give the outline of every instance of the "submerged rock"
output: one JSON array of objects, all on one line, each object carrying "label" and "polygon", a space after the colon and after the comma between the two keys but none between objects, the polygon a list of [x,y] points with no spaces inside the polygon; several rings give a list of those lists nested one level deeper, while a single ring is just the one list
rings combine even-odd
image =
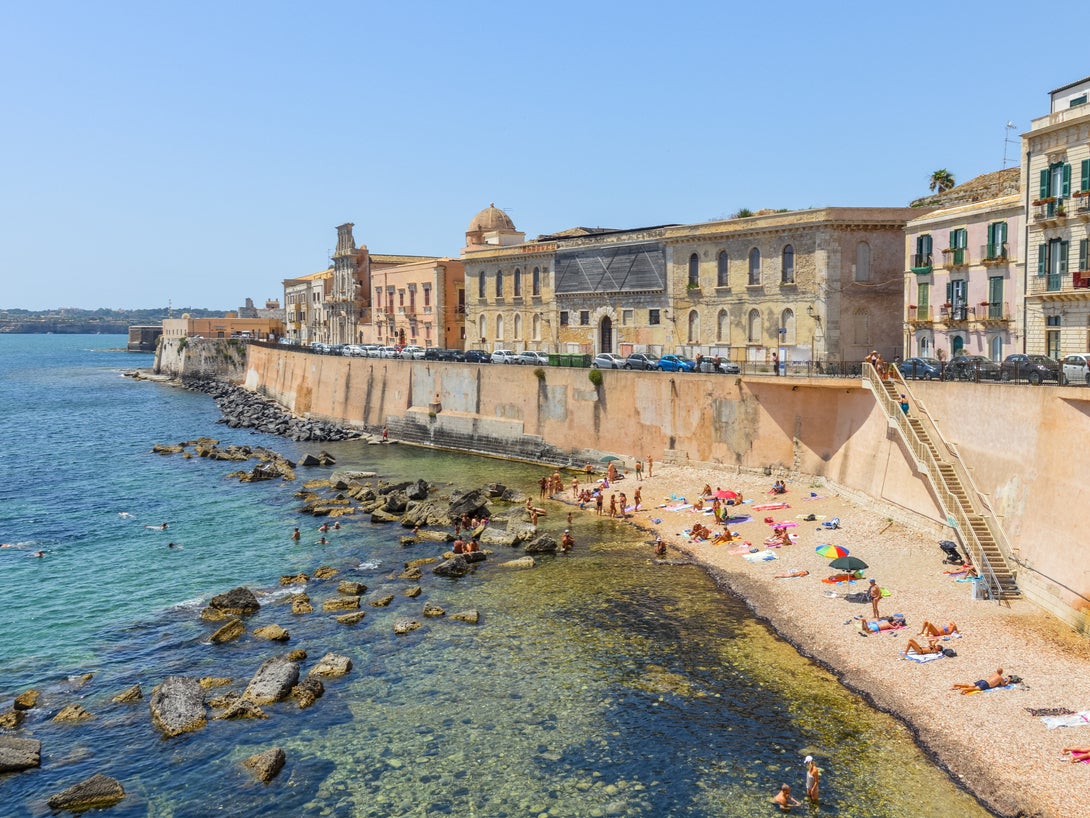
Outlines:
[{"label": "submerged rock", "polygon": [[526,556],[517,559],[499,563],[499,567],[505,568],[522,569],[526,569],[535,567],[536,563],[532,556]]},{"label": "submerged rock", "polygon": [[286,755],[281,748],[277,747],[249,757],[242,762],[243,766],[251,772],[256,780],[267,783],[277,776],[282,769],[286,762]]},{"label": "submerged rock", "polygon": [[237,639],[245,633],[245,626],[239,618],[233,617],[210,636],[210,642],[214,644],[223,644]]},{"label": "submerged rock", "polygon": [[478,624],[479,620],[479,612],[475,609],[470,609],[465,611],[459,612],[451,615],[449,619],[463,621],[472,624]]},{"label": "submerged rock", "polygon": [[421,627],[421,622],[407,618],[403,618],[396,620],[393,629],[395,634],[406,634]]},{"label": "submerged rock", "polygon": [[95,719],[94,715],[85,710],[80,704],[71,704],[66,706],[53,717],[52,721],[60,723],[76,723]]},{"label": "submerged rock", "polygon": [[141,700],[143,696],[141,687],[138,683],[133,685],[125,691],[110,700],[114,703],[132,703]]},{"label": "submerged rock", "polygon": [[170,676],[161,684],[154,688],[149,703],[153,723],[169,737],[196,730],[205,726],[206,722],[204,699],[205,691],[195,678],[181,676]]},{"label": "submerged rock", "polygon": [[305,709],[313,705],[324,693],[324,684],[318,676],[314,675],[309,675],[303,679],[292,690],[291,695],[297,702],[300,709]]},{"label": "submerged rock", "polygon": [[29,710],[36,706],[40,695],[40,691],[33,689],[29,689],[15,697],[14,704],[14,710]]},{"label": "submerged rock", "polygon": [[225,593],[213,597],[209,603],[209,607],[226,614],[240,616],[252,614],[261,608],[255,596],[248,588],[240,586]]},{"label": "submerged rock", "polygon": [[308,675],[312,676],[335,677],[346,675],[353,667],[351,659],[349,657],[339,654],[329,653],[322,657]]},{"label": "submerged rock", "polygon": [[365,612],[361,611],[340,615],[333,618],[339,623],[346,625],[356,625],[365,618]]},{"label": "submerged rock", "polygon": [[438,576],[449,577],[460,577],[466,575],[471,570],[470,565],[463,555],[459,554],[436,565],[433,569],[433,573]]},{"label": "submerged rock", "polygon": [[125,791],[118,780],[102,774],[96,774],[50,797],[47,802],[49,807],[54,810],[64,810],[80,812],[92,809],[102,809],[115,805],[125,797]]},{"label": "submerged rock", "polygon": [[424,605],[422,613],[426,617],[441,617],[445,615],[445,609],[433,603],[428,602]]}]

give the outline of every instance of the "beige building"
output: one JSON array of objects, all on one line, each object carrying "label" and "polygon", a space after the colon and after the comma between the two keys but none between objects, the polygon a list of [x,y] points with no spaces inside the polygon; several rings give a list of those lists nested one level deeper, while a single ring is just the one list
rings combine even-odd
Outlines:
[{"label": "beige building", "polygon": [[332,268],[284,281],[285,322],[286,336],[293,342],[299,344],[322,343],[331,343],[331,335],[328,316],[328,303],[333,281]]},{"label": "beige building", "polygon": [[1023,136],[1022,184],[1027,200],[1026,235],[1027,260],[1026,277],[1026,351],[1059,359],[1069,354],[1090,351],[1090,181],[1090,77],[1050,92],[1050,114],[1032,121],[1031,129]]},{"label": "beige building", "polygon": [[[632,230],[578,228],[525,242],[506,214],[489,207],[471,222],[465,250],[467,289],[467,345],[485,348],[538,349],[550,352],[678,353],[713,355],[759,364],[771,361],[774,352],[785,362],[860,360],[875,347],[891,357],[901,349],[904,223],[921,211],[907,208],[833,208],[777,213],[698,224],[657,226]],[[494,244],[472,240],[488,232],[474,229],[482,222],[493,223]]]},{"label": "beige building", "polygon": [[164,319],[162,325],[162,337],[167,338],[251,338],[255,340],[274,341],[284,336],[285,330],[283,322],[278,318],[239,318],[235,312],[227,312],[223,318],[191,318],[188,313],[177,319],[173,318]]}]

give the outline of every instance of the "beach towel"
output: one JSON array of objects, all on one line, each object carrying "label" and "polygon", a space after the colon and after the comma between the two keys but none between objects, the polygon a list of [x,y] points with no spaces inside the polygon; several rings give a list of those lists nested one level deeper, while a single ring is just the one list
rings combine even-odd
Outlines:
[{"label": "beach towel", "polygon": [[804,497],[803,500],[818,500],[827,499],[826,495],[819,496],[813,493],[811,493],[809,497]]},{"label": "beach towel", "polygon": [[1014,683],[1003,686],[990,688],[986,691],[982,691],[978,689],[969,691],[964,695],[971,695],[979,693],[984,693],[991,692],[999,690],[1006,690],[1013,689],[1017,686]]},{"label": "beach towel", "polygon": [[776,510],[790,508],[790,504],[783,502],[785,503],[766,503],[754,505],[752,510],[759,511]]},{"label": "beach towel", "polygon": [[1040,717],[1048,729],[1053,729],[1061,727],[1069,727],[1086,726],[1090,725],[1090,710],[1084,710],[1071,715],[1053,716]]},{"label": "beach towel", "polygon": [[757,562],[773,560],[777,559],[776,555],[771,551],[765,550],[754,553],[742,554],[743,558],[751,562]]},{"label": "beach towel", "polygon": [[691,504],[681,503],[677,503],[669,505],[661,507],[668,511],[681,511],[693,508]]},{"label": "beach towel", "polygon": [[926,663],[938,659],[944,658],[944,654],[941,652],[930,654],[918,654],[911,650],[901,656],[904,658],[919,663]]},{"label": "beach towel", "polygon": [[725,520],[725,524],[735,524],[748,522],[752,521],[752,517],[748,515],[737,515],[735,516],[728,516]]},{"label": "beach towel", "polygon": [[791,521],[782,521],[778,522],[775,522],[771,524],[775,527],[790,528],[797,527],[798,523]]}]

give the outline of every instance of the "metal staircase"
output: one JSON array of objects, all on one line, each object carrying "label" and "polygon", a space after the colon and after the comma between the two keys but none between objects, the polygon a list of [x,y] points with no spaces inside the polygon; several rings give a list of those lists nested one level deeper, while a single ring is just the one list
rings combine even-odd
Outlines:
[{"label": "metal staircase", "polygon": [[917,411],[906,415],[900,407],[900,394],[911,395],[911,391],[896,367],[890,366],[886,378],[882,378],[871,364],[863,363],[863,385],[872,391],[890,422],[899,432],[921,472],[927,476],[933,491],[963,549],[968,553],[980,576],[979,588],[986,597],[997,601],[1021,596],[1009,556],[1010,548],[985,499],[973,483],[957,452],[946,442],[921,403],[913,398]]}]

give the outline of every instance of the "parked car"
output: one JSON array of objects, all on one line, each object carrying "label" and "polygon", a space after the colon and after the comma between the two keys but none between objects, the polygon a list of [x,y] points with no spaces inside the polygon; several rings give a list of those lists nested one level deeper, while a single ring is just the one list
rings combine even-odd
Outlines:
[{"label": "parked car", "polygon": [[1005,381],[1027,380],[1031,385],[1037,385],[1046,380],[1060,382],[1060,363],[1054,359],[1044,355],[1031,355],[1016,353],[1007,356],[1000,366],[1000,380]]},{"label": "parked car", "polygon": [[977,381],[984,380],[998,380],[1000,369],[999,364],[982,355],[958,355],[949,361],[944,368],[943,375],[943,380]]},{"label": "parked car", "polygon": [[699,371],[705,373],[734,374],[741,374],[741,368],[738,363],[720,358],[718,368],[716,367],[715,358],[703,357],[699,366]]},{"label": "parked car", "polygon": [[408,360],[419,360],[424,358],[424,348],[417,345],[407,345],[400,350],[400,358]]},{"label": "parked car", "polygon": [[423,358],[426,360],[441,360],[441,354],[445,351],[441,348],[432,346],[425,349]]},{"label": "parked car", "polygon": [[1061,376],[1063,384],[1083,384],[1090,385],[1090,353],[1069,355],[1063,358]]},{"label": "parked car", "polygon": [[346,344],[342,350],[342,355],[348,357],[364,357],[365,355],[362,345],[354,344]]},{"label": "parked car", "polygon": [[657,369],[661,371],[684,372],[693,372],[696,367],[695,361],[684,356],[680,355],[669,354],[661,357],[657,365]]},{"label": "parked car", "polygon": [[625,364],[625,359],[618,355],[613,353],[600,353],[593,358],[591,366],[596,369],[623,369]]},{"label": "parked car", "polygon": [[441,360],[456,362],[464,362],[465,359],[463,350],[455,348],[444,349],[441,355]]},{"label": "parked car", "polygon": [[379,348],[379,353],[378,357],[383,358],[396,359],[399,355],[397,346],[383,346]]},{"label": "parked car", "polygon": [[905,360],[898,365],[903,378],[908,379],[914,379],[933,380],[942,378],[942,364],[938,359],[927,357],[912,357]]},{"label": "parked car", "polygon": [[652,370],[656,368],[659,359],[657,356],[647,353],[631,353],[625,360],[624,368],[629,369]]},{"label": "parked car", "polygon": [[363,347],[365,357],[374,358],[380,357],[380,353],[381,347],[376,344],[364,344]]},{"label": "parked car", "polygon": [[544,352],[529,350],[525,350],[519,354],[516,363],[524,365],[545,366],[549,364],[548,355]]},{"label": "parked car", "polygon": [[464,362],[484,364],[487,363],[491,363],[491,354],[484,350],[475,349],[465,350],[463,358]]},{"label": "parked car", "polygon": [[511,350],[500,349],[492,352],[491,357],[491,363],[498,363],[509,364],[517,362],[517,353]]}]

